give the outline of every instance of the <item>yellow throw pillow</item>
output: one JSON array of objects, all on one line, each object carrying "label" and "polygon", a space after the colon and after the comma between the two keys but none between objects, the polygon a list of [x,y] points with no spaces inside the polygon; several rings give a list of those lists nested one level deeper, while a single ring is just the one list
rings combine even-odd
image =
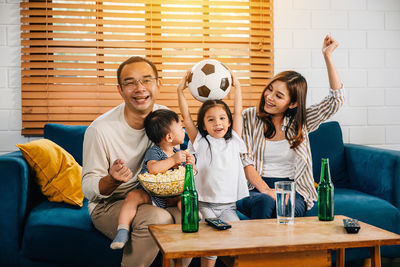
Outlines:
[{"label": "yellow throw pillow", "polygon": [[17,144],[17,146],[30,166],[35,172],[38,183],[43,194],[47,197],[49,201],[56,202],[63,202],[74,205],[82,206],[83,200],[83,195],[81,185],[81,167],[70,154],[57,144],[47,139],[40,139],[24,144]]}]

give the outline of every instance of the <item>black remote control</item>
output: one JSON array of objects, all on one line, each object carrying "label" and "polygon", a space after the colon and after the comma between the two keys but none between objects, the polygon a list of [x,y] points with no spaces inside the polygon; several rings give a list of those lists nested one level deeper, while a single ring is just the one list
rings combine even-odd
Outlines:
[{"label": "black remote control", "polygon": [[344,227],[346,229],[347,233],[358,233],[360,228],[360,225],[358,220],[356,219],[343,219]]},{"label": "black remote control", "polygon": [[205,220],[208,224],[217,229],[221,230],[225,230],[231,228],[231,225],[225,222],[220,219],[216,218],[206,218]]}]

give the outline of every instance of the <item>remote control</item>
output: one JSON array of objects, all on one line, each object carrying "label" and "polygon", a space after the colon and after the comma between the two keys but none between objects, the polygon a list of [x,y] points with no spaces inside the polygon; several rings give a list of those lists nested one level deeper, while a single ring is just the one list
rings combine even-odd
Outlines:
[{"label": "remote control", "polygon": [[356,219],[343,219],[344,227],[346,229],[347,233],[358,233],[360,228],[360,225],[358,220]]},{"label": "remote control", "polygon": [[213,227],[220,230],[225,230],[231,228],[231,225],[225,222],[220,219],[216,218],[205,218],[206,222]]}]

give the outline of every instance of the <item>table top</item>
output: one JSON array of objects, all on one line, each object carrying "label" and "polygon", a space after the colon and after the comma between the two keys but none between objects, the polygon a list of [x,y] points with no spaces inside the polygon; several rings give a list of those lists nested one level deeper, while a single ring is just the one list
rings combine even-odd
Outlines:
[{"label": "table top", "polygon": [[287,225],[277,224],[276,219],[254,220],[231,222],[233,228],[226,230],[218,230],[204,223],[200,223],[199,231],[195,233],[182,233],[180,224],[158,225],[152,225],[148,228],[163,254],[167,258],[197,257],[213,255],[221,256],[224,255],[236,255],[281,252],[331,249],[358,247],[365,247],[400,244],[400,235],[390,232],[368,224],[360,222],[360,231],[356,234],[348,234],[343,226],[343,218],[349,218],[341,215],[336,215],[334,221],[325,222],[319,221],[317,217],[307,217],[295,218],[294,225]]}]

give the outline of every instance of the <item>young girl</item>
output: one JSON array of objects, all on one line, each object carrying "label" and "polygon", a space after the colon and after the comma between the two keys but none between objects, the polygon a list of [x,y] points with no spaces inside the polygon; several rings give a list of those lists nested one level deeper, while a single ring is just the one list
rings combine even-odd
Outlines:
[{"label": "young girl", "polygon": [[283,180],[294,181],[296,185],[295,216],[304,216],[307,209],[311,209],[317,198],[313,177],[311,152],[308,133],[317,129],[319,125],[337,112],[344,102],[344,90],[338,74],[332,59],[332,54],[339,44],[329,35],[324,38],[322,50],[327,69],[330,87],[329,94],[319,103],[306,108],[307,82],[302,75],[294,71],[281,72],[271,79],[262,93],[259,106],[246,109],[243,113],[244,125],[243,138],[246,144],[248,152],[243,155],[243,160],[246,176],[251,186],[250,196],[238,201],[236,206],[240,212],[251,218],[256,219],[276,217],[274,182]]},{"label": "young girl", "polygon": [[[165,109],[159,109],[150,113],[145,119],[144,124],[146,133],[149,139],[156,144],[149,148],[145,153],[143,166],[140,174],[148,172],[152,174],[162,173],[177,166],[187,163],[194,165],[195,161],[194,156],[189,154],[185,151],[178,151],[175,147],[183,143],[185,135],[185,131],[182,126],[178,116],[175,112]],[[121,208],[119,217],[117,234],[110,246],[113,249],[119,249],[123,248],[129,237],[129,227],[136,214],[138,206],[145,203],[149,204],[153,203],[159,207],[164,208],[177,204],[180,211],[180,204],[179,197],[171,199],[166,199],[148,195],[143,189],[137,189],[128,193]]]},{"label": "young girl", "polygon": [[[199,210],[203,218],[216,217],[226,221],[237,221],[239,219],[236,213],[236,201],[248,195],[247,183],[240,157],[240,153],[246,152],[245,144],[241,138],[242,126],[242,120],[241,111],[242,107],[241,98],[241,91],[239,82],[232,74],[233,86],[235,88],[234,109],[234,113],[233,118],[228,106],[221,100],[209,100],[203,103],[198,113],[197,128],[193,123],[183,91],[187,84],[188,72],[183,80],[182,80],[177,89],[180,110],[184,119],[187,133],[196,153],[198,174],[195,178],[195,182],[199,197]],[[201,258],[202,266],[215,266],[216,256],[206,258]]]}]

